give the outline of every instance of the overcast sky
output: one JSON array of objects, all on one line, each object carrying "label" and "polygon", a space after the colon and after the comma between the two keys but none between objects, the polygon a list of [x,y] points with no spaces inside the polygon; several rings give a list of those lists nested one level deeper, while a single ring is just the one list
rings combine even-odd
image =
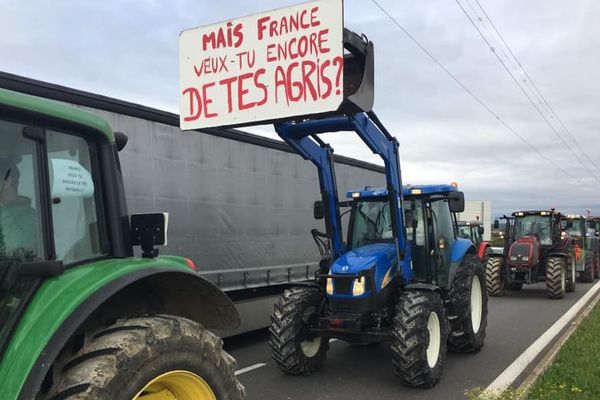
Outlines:
[{"label": "overcast sky", "polygon": [[[355,31],[364,33],[375,43],[376,65],[375,111],[400,142],[404,183],[429,183],[457,181],[469,199],[492,200],[493,215],[515,209],[556,207],[566,212],[584,213],[587,208],[600,215],[600,52],[600,2],[592,0],[478,0],[578,144],[596,165],[592,164],[569,139],[565,139],[584,162],[585,168],[565,146],[516,86],[454,0],[379,0],[380,4],[391,14],[459,79],[519,134],[566,171],[571,178],[530,149],[485,110],[409,39],[371,1],[347,0],[345,4],[345,26]],[[178,112],[178,35],[181,30],[297,3],[285,0],[242,1],[220,0],[130,1],[126,0],[82,1],[18,1],[0,0],[0,70],[138,103],[174,112]],[[353,137],[330,136],[337,153],[373,162],[378,160]],[[260,127],[254,131],[274,138],[270,127]],[[490,35],[490,25],[479,25],[485,35]],[[469,12],[468,0],[461,0]]]}]

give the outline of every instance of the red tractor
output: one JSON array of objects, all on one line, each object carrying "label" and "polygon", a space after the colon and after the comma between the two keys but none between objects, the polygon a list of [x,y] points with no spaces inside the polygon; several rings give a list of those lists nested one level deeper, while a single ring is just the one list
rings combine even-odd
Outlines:
[{"label": "red tractor", "polygon": [[[537,211],[521,211],[515,212],[509,217],[502,217],[506,221],[505,230],[505,242],[503,254],[490,254],[486,264],[486,276],[488,292],[490,296],[502,296],[505,290],[520,290],[524,284],[531,284],[542,281],[546,282],[546,292],[549,298],[563,298],[566,292],[574,292],[576,283],[576,263],[574,243],[569,234],[561,229],[561,222],[565,217],[552,209]],[[495,219],[494,228],[498,229],[499,221]]]},{"label": "red tractor", "polygon": [[475,245],[477,249],[477,255],[484,263],[491,252],[492,252],[490,242],[483,240],[484,228],[479,221],[458,221],[457,225],[458,227],[458,237],[459,237],[471,240]]}]

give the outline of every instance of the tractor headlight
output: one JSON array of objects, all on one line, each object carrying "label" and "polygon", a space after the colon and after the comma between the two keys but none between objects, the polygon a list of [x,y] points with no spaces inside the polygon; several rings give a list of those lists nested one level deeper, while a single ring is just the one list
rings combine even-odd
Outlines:
[{"label": "tractor headlight", "polygon": [[359,277],[358,279],[354,281],[352,294],[354,295],[352,296],[359,296],[364,294],[365,292],[365,286],[366,278],[362,277]]},{"label": "tractor headlight", "polygon": [[[331,278],[327,278],[326,281],[326,293],[329,295],[333,295],[333,279]],[[329,271],[329,275],[331,275],[331,271]]]},{"label": "tractor headlight", "polygon": [[529,257],[527,256],[523,256],[522,259],[522,261],[526,261],[525,262],[529,261]]}]

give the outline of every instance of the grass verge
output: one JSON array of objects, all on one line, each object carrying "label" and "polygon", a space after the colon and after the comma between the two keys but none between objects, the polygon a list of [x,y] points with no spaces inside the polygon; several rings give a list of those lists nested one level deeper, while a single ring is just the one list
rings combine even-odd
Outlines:
[{"label": "grass verge", "polygon": [[598,303],[560,350],[552,365],[543,373],[531,388],[528,398],[534,400],[600,399],[600,303]]}]

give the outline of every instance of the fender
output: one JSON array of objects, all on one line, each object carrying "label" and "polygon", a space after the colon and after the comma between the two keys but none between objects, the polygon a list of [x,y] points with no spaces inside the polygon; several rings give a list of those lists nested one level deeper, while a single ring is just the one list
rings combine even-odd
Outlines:
[{"label": "fender", "polygon": [[240,318],[231,300],[213,284],[193,272],[186,264],[185,259],[171,256],[165,256],[154,259],[129,258],[101,260],[67,270],[61,275],[45,280],[34,296],[16,328],[0,365],[0,399],[33,399],[50,367],[68,340],[92,314],[96,314],[103,306],[127,294],[131,288],[151,289],[146,297],[133,297],[138,302],[129,300],[130,305],[139,305],[147,309],[173,313],[199,322],[208,327],[223,329],[233,329],[240,325]]},{"label": "fender", "polygon": [[549,257],[558,257],[567,258],[567,253],[562,251],[553,251],[555,252],[551,252],[546,256]]},{"label": "fender", "polygon": [[449,261],[450,261],[448,277],[447,286],[449,289],[454,279],[454,277],[459,266],[463,259],[466,254],[476,254],[476,250],[474,244],[470,240],[461,238],[457,238],[452,244],[449,250]]},{"label": "fender", "polygon": [[421,291],[436,292],[440,292],[441,290],[439,286],[433,284],[421,283],[413,283],[405,285],[403,289],[409,291]]},{"label": "fender", "polygon": [[485,256],[486,251],[491,247],[489,242],[487,241],[483,241],[478,245],[477,250],[477,255],[482,261]]}]

